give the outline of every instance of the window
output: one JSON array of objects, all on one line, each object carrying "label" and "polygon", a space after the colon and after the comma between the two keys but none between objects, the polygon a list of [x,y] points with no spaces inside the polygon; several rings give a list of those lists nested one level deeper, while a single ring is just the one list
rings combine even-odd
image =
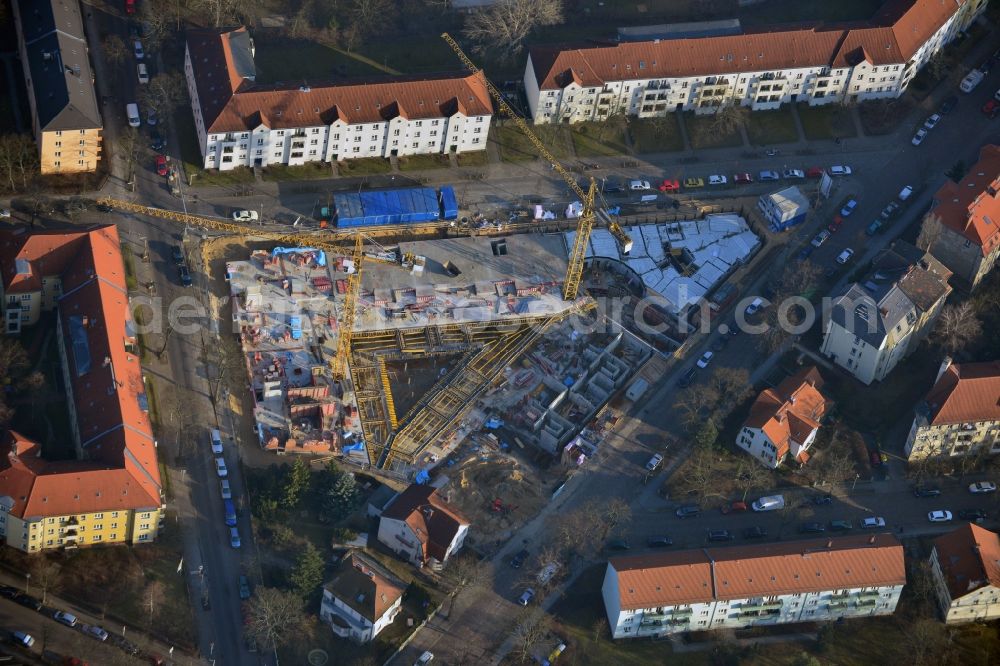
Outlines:
[{"label": "window", "polygon": [[[55,154],[55,157],[61,157],[61,151],[57,151]],[[56,164],[58,165],[58,161]]]},{"label": "window", "polygon": [[354,142],[356,143],[360,143],[361,141],[361,137],[359,136],[355,136],[354,138]]},{"label": "window", "polygon": [[412,145],[413,148],[417,148],[419,147],[419,143],[418,142],[414,142]]},{"label": "window", "polygon": [[419,132],[415,132],[414,136],[415,138],[419,138],[420,136],[420,132],[418,131]]},{"label": "window", "polygon": [[319,140],[314,139],[310,141],[310,145],[317,145],[318,141]]},{"label": "window", "polygon": [[256,152],[256,156],[260,156],[262,155],[262,151],[261,149],[257,149]]},{"label": "window", "polygon": [[473,134],[478,134],[481,132],[481,128],[477,128],[479,127],[475,128],[474,128],[473,132],[475,133]]},{"label": "window", "polygon": [[31,294],[22,294],[20,298],[23,301],[27,301],[31,300]]},{"label": "window", "polygon": [[339,140],[340,138],[340,134],[338,133],[333,135],[333,140]]},{"label": "window", "polygon": [[257,145],[263,145],[263,138],[258,138],[257,143]]},{"label": "window", "polygon": [[117,533],[112,533],[109,538],[112,540],[117,540],[118,536]]},{"label": "window", "polygon": [[56,136],[62,136],[62,131],[57,131],[55,132]]},{"label": "window", "polygon": [[309,153],[310,156],[313,156],[317,154],[317,151],[315,150],[310,150]]},{"label": "window", "polygon": [[103,524],[98,524],[94,525],[94,527],[95,530],[103,530]]},{"label": "window", "polygon": [[371,141],[373,142],[377,142],[379,138],[377,135],[372,135],[371,137]]},{"label": "window", "polygon": [[241,139],[245,139],[249,138],[249,133],[242,133],[240,136]]},{"label": "window", "polygon": [[149,540],[149,535],[147,534],[140,534],[138,537],[138,541],[145,541]]},{"label": "window", "polygon": [[319,129],[315,128],[314,127],[311,131],[312,134],[317,134],[319,133]]},{"label": "window", "polygon": [[80,146],[84,146],[86,142],[84,141],[86,140],[80,140],[79,143]]},{"label": "window", "polygon": [[438,126],[439,124],[439,120],[435,119],[436,120],[432,120],[431,125],[434,126]]},{"label": "window", "polygon": [[143,530],[147,530],[150,528],[150,524],[148,523],[142,523],[141,525],[140,523],[139,529]]},{"label": "window", "polygon": [[353,146],[352,152],[357,153],[361,152],[360,151],[360,147],[356,146],[354,148]]}]

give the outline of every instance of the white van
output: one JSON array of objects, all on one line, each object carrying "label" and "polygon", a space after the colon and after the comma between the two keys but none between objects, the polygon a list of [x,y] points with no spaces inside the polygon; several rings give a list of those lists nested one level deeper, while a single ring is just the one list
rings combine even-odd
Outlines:
[{"label": "white van", "polygon": [[126,107],[126,112],[129,126],[135,128],[140,127],[141,123],[138,107],[136,103],[129,103]]},{"label": "white van", "polygon": [[751,303],[746,307],[745,312],[746,316],[752,316],[758,312],[762,307],[764,303],[763,299],[759,297],[755,297]]},{"label": "white van", "polygon": [[149,84],[149,79],[147,67],[144,63],[139,63],[137,66],[138,80],[140,84]]},{"label": "white van", "polygon": [[981,83],[985,76],[982,72],[977,69],[974,69],[967,74],[960,84],[960,90],[966,93],[970,93]]},{"label": "white van", "polygon": [[782,495],[775,495],[762,497],[752,503],[752,509],[757,512],[777,510],[783,509],[785,505],[785,501]]}]

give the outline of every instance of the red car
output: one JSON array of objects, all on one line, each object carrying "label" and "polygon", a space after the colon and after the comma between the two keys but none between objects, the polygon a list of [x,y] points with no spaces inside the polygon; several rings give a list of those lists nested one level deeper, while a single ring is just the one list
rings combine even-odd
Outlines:
[{"label": "red car", "polygon": [[136,8],[136,0],[125,0],[125,11],[127,15],[131,15],[135,14]]},{"label": "red car", "polygon": [[982,113],[988,116],[992,119],[996,117],[1000,111],[1000,104],[996,100],[990,99],[982,108]]},{"label": "red car", "polygon": [[748,508],[745,502],[739,501],[733,501],[722,506],[720,511],[724,514],[734,513],[741,512],[746,512]]},{"label": "red car", "polygon": [[167,161],[165,155],[157,155],[155,159],[155,163],[156,171],[159,176],[166,176],[168,173]]},{"label": "red car", "polygon": [[752,183],[753,179],[749,173],[740,173],[733,176],[734,183],[739,183],[743,184]]},{"label": "red car", "polygon": [[828,226],[828,230],[832,233],[837,232],[843,223],[843,218],[839,215],[835,215],[832,221]]},{"label": "red car", "polygon": [[666,180],[665,178],[659,186],[660,191],[669,192],[680,191],[680,184],[678,180]]},{"label": "red car", "polygon": [[820,178],[822,175],[824,170],[819,167],[813,167],[806,170],[805,174],[807,178]]}]

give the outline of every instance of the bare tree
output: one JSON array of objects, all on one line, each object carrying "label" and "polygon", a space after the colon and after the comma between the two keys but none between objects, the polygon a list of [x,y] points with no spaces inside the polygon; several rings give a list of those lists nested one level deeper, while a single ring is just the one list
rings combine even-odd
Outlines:
[{"label": "bare tree", "polygon": [[0,134],[0,178],[5,180],[11,192],[21,189],[26,189],[31,178],[39,172],[38,153],[34,142],[30,136],[19,134]]},{"label": "bare tree", "polygon": [[632,519],[632,510],[628,503],[617,497],[612,497],[603,508],[598,515],[600,515],[605,539],[616,527],[628,525]]},{"label": "bare tree", "polygon": [[941,311],[932,334],[939,346],[947,353],[953,353],[963,350],[980,337],[982,333],[982,326],[972,302],[967,301],[959,304],[946,305]]},{"label": "bare tree", "polygon": [[494,51],[501,59],[510,59],[522,50],[524,41],[529,34],[538,27],[559,24],[564,21],[562,0],[500,0],[489,7],[469,14],[463,31],[465,36],[474,43],[473,50],[481,54]]},{"label": "bare tree", "polygon": [[945,77],[950,69],[947,59],[943,52],[939,51],[932,56],[927,62],[926,67],[928,73],[932,79],[937,80]]},{"label": "bare tree", "polygon": [[817,481],[831,484],[842,483],[854,477],[857,472],[851,452],[845,445],[837,443],[830,446],[817,457],[813,472]]},{"label": "bare tree", "polygon": [[246,632],[260,644],[269,649],[280,647],[297,635],[301,635],[302,631],[307,627],[307,621],[302,609],[303,600],[294,593],[266,587],[257,589],[248,606]]},{"label": "bare tree", "polygon": [[142,17],[143,33],[143,42],[146,49],[151,51],[156,50],[169,35],[171,30],[171,15],[156,3],[140,3],[140,12]]},{"label": "bare tree", "polygon": [[118,35],[112,34],[105,37],[101,43],[105,58],[111,65],[121,65],[128,57],[130,53],[128,48],[123,40]]},{"label": "bare tree", "polygon": [[380,25],[385,15],[392,10],[392,5],[391,0],[353,0],[351,11],[351,16],[357,29],[363,34],[371,32],[376,26]]},{"label": "bare tree", "polygon": [[512,632],[512,637],[515,643],[514,650],[515,655],[523,662],[529,661],[531,657],[531,650],[534,645],[545,637],[549,630],[549,619],[541,608],[529,608],[521,612],[517,619]]},{"label": "bare tree", "polygon": [[746,368],[720,367],[715,370],[710,379],[709,383],[717,393],[719,397],[720,406],[727,412],[747,398],[752,389],[749,372]]},{"label": "bare tree", "polygon": [[698,384],[682,393],[675,403],[675,407],[681,411],[683,423],[690,429],[701,423],[714,410],[719,398],[718,392],[713,386],[706,384]]},{"label": "bare tree", "polygon": [[719,107],[715,113],[711,128],[713,133],[724,134],[729,134],[740,131],[748,125],[750,118],[750,112],[749,108],[738,104],[732,104]]},{"label": "bare tree", "polygon": [[126,170],[129,171],[136,160],[139,143],[138,143],[140,136],[137,129],[133,127],[126,127],[119,135],[117,145],[121,155],[126,163]]},{"label": "bare tree", "polygon": [[710,450],[698,448],[680,470],[679,479],[683,490],[696,496],[699,502],[703,501],[710,493],[710,489],[717,485],[717,475],[720,467],[715,453]]},{"label": "bare tree", "polygon": [[241,19],[247,14],[252,5],[251,0],[192,0],[191,4],[196,6],[208,13],[208,18],[212,19],[214,27],[221,27],[228,23],[234,22],[241,23]]},{"label": "bare tree", "polygon": [[146,585],[142,595],[142,601],[143,609],[148,612],[148,624],[147,628],[152,628],[154,619],[159,612],[166,597],[166,591],[165,586],[161,581],[153,580]]},{"label": "bare tree", "polygon": [[492,577],[492,571],[490,566],[487,562],[478,559],[470,553],[466,553],[450,561],[445,571],[445,580],[452,585],[451,600],[451,605],[449,609],[449,617],[460,597],[466,596],[469,592],[487,587]]},{"label": "bare tree", "polygon": [[46,559],[40,559],[32,563],[31,570],[31,581],[40,588],[42,593],[41,601],[44,605],[47,601],[47,594],[50,592],[56,593],[61,586],[61,574],[62,568],[60,564]]},{"label": "bare tree", "polygon": [[923,666],[927,664],[940,663],[940,659],[947,645],[947,628],[936,619],[922,618],[909,625],[907,632],[907,642],[910,657],[914,666]]},{"label": "bare tree", "polygon": [[139,102],[143,108],[155,111],[161,118],[165,119],[185,101],[186,89],[186,84],[183,77],[179,72],[172,71],[159,74],[153,77],[148,84],[140,88],[139,95]]},{"label": "bare tree", "polygon": [[942,225],[940,216],[935,213],[931,212],[926,215],[922,221],[920,231],[916,242],[916,246],[925,251],[931,251],[934,245],[940,237],[942,233]]},{"label": "bare tree", "polygon": [[762,465],[754,461],[742,461],[737,469],[736,478],[737,485],[743,492],[741,500],[745,502],[750,491],[754,489],[764,488],[771,480],[771,476]]}]

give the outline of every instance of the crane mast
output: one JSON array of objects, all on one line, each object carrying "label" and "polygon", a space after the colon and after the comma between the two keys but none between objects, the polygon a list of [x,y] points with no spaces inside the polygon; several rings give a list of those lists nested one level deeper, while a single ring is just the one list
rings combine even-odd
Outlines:
[{"label": "crane mast", "polygon": [[[499,111],[513,120],[518,127],[538,152],[562,178],[579,198],[583,207],[577,226],[574,242],[569,254],[567,271],[563,289],[563,300],[571,301],[577,298],[582,277],[588,241],[595,222],[595,203],[597,195],[596,182],[591,177],[587,190],[583,189],[572,174],[565,169],[532,130],[528,124],[506,101],[501,93],[489,80],[482,71],[464,52],[454,39],[447,33],[443,33],[442,38],[452,49],[468,70],[481,76],[482,81],[490,95],[497,104]],[[609,217],[608,230],[616,238],[625,254],[630,252],[632,245],[631,238],[614,219]]]}]

